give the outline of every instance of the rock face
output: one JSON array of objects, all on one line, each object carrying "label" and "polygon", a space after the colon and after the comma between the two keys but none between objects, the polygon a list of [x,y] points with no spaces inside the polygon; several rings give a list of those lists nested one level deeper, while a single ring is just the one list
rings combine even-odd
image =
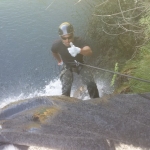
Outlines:
[{"label": "rock face", "polygon": [[0,130],[0,145],[7,144],[15,144],[19,145],[22,149],[28,149],[28,146],[34,146],[45,147],[53,149],[70,150],[114,150],[116,145],[123,144],[131,145],[145,149],[150,149],[150,94],[129,95],[121,94],[122,95],[117,95],[108,99],[106,98],[104,99],[100,98],[83,101],[78,99],[62,96],[40,97],[24,100],[11,104],[1,109],[0,114],[0,124],[2,128]]}]

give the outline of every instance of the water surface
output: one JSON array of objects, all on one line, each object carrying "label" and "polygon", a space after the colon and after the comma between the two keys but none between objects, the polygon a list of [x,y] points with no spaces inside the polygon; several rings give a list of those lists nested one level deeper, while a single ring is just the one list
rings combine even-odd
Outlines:
[{"label": "water surface", "polygon": [[57,31],[60,24],[65,21],[71,22],[74,26],[75,30],[75,34],[84,37],[85,35],[86,28],[88,24],[88,20],[91,16],[92,7],[90,0],[85,0],[78,2],[77,4],[78,0],[62,0],[64,1],[56,0],[0,0],[0,100],[4,100],[2,99],[15,96],[22,94],[29,94],[42,89],[58,76],[60,68],[58,67],[56,62],[50,53],[50,49],[52,44],[58,37]]}]

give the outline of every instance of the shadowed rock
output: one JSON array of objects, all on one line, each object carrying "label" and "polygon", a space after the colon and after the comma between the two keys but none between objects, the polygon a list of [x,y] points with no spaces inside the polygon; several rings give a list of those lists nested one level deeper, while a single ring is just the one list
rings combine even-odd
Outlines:
[{"label": "shadowed rock", "polygon": [[10,143],[19,145],[30,146],[48,147],[49,148],[65,150],[111,150],[116,148],[113,147],[123,143],[126,144],[147,149],[150,149],[150,108],[150,94],[136,95],[127,95],[123,94],[109,98],[111,99],[104,98],[100,98],[83,101],[78,99],[62,96],[40,97],[24,100],[17,102],[11,104],[3,108],[0,113],[0,125],[3,127],[0,131],[0,143]]}]

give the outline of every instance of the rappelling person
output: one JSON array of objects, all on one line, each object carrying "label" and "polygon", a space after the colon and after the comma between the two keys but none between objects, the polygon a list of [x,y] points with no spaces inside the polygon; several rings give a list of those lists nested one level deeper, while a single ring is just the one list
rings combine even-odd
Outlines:
[{"label": "rappelling person", "polygon": [[[84,63],[83,58],[83,56],[88,56],[92,55],[92,51],[89,45],[85,43],[85,42],[82,38],[74,36],[74,30],[72,25],[68,22],[64,22],[59,26],[59,30],[58,31],[60,39],[54,42],[51,48],[52,53],[58,63],[58,65],[63,65],[62,70],[60,74],[60,80],[62,84],[62,95],[70,96],[72,83],[73,83],[73,72],[75,72],[80,75],[83,82],[87,87],[87,88],[90,98],[98,98],[99,96],[98,89],[96,83],[95,83],[92,75],[90,72],[89,68],[86,67],[82,65]],[[77,63],[78,61],[79,63],[79,64]]]}]

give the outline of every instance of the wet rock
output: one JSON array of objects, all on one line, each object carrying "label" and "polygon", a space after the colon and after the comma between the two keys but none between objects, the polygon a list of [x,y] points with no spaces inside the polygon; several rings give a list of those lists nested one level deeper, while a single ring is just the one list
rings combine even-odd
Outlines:
[{"label": "wet rock", "polygon": [[92,99],[84,101],[79,99],[62,96],[39,97],[20,101],[11,104],[3,108],[0,112],[0,124],[2,127],[0,130],[0,143],[10,143],[20,145],[45,147],[54,149],[69,150],[114,150],[119,144],[134,145],[132,146],[148,149],[150,149],[150,126],[149,128],[150,120],[150,108],[149,110],[150,102],[150,94],[145,94],[141,95],[135,94],[121,94],[113,97]]}]

